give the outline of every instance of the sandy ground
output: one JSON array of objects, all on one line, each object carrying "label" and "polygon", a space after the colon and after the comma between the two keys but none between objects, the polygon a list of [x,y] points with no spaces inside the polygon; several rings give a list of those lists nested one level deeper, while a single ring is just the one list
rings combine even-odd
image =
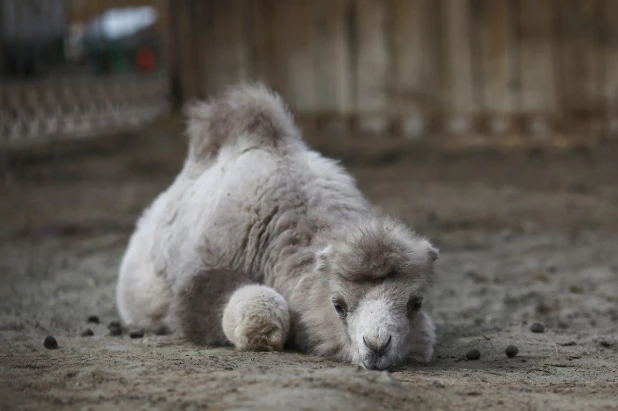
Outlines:
[{"label": "sandy ground", "polygon": [[[118,319],[114,302],[114,288],[120,257],[138,213],[172,179],[184,155],[184,142],[159,130],[102,144],[95,153],[57,154],[53,163],[30,159],[14,160],[0,192],[0,410],[15,409],[367,409],[618,409],[618,149],[614,146],[558,152],[522,151],[508,153],[419,151],[376,155],[374,161],[362,161],[340,152],[365,193],[382,208],[404,218],[441,247],[437,280],[430,309],[438,325],[439,343],[435,360],[427,365],[410,363],[391,373],[363,371],[348,365],[295,353],[238,353],[230,349],[197,347],[170,335],[148,335],[135,339],[110,336],[106,324]],[[51,351],[42,345],[46,335],[54,335],[60,347]],[[505,348],[512,343],[520,349],[516,358],[506,358]],[[466,351],[480,349],[480,361],[466,360]],[[545,333],[532,333],[529,328],[536,322],[545,324]],[[101,324],[86,323],[89,315],[98,315]],[[88,327],[95,336],[79,336]]]}]

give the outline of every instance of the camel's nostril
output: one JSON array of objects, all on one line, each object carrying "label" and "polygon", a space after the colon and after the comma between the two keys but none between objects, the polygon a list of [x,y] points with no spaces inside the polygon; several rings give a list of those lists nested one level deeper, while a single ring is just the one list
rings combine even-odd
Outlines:
[{"label": "camel's nostril", "polygon": [[368,342],[364,335],[363,337],[363,341],[365,345],[369,350],[378,355],[382,354],[388,347],[391,343],[392,337],[390,334],[385,340],[378,344],[375,342]]},{"label": "camel's nostril", "polygon": [[392,337],[393,336],[389,335],[385,343],[379,348],[378,352],[381,353],[385,351],[387,349],[391,342]]},{"label": "camel's nostril", "polygon": [[378,349],[375,344],[372,343],[374,342],[368,342],[365,336],[363,336],[363,341],[366,347],[372,352],[377,354],[378,350]]}]

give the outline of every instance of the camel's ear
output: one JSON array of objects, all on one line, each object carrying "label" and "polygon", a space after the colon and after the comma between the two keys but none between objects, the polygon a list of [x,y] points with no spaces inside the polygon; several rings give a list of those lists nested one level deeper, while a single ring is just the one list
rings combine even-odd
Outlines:
[{"label": "camel's ear", "polygon": [[436,248],[432,246],[430,246],[428,251],[429,257],[432,262],[436,261],[439,257],[439,250]]},{"label": "camel's ear", "polygon": [[331,255],[332,251],[332,247],[330,244],[316,253],[317,269],[319,271],[326,269],[329,265],[328,263],[330,255]]},{"label": "camel's ear", "polygon": [[432,245],[429,241],[425,240],[425,243],[427,247],[427,251],[429,258],[431,262],[435,262],[439,257],[439,250]]}]

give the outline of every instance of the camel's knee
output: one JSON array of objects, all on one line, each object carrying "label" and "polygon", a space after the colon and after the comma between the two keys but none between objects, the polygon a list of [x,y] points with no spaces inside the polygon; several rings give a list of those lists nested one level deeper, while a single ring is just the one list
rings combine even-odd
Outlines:
[{"label": "camel's knee", "polygon": [[157,329],[164,325],[164,321],[171,301],[171,292],[165,280],[155,274],[147,264],[141,267],[135,267],[131,266],[129,270],[122,270],[119,279],[116,291],[117,305],[122,321],[129,326],[138,326],[147,329]]},{"label": "camel's knee", "polygon": [[240,288],[232,295],[224,309],[222,324],[225,335],[234,345],[238,350],[257,351],[278,351],[282,350],[290,328],[290,318],[288,305],[283,297],[271,288],[259,285],[249,285]]}]

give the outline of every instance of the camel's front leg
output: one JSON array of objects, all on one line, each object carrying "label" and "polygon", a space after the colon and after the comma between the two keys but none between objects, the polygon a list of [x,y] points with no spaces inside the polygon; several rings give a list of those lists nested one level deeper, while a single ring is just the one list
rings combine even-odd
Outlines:
[{"label": "camel's front leg", "polygon": [[421,363],[427,363],[433,358],[434,348],[436,341],[435,326],[431,318],[424,311],[420,311],[413,320],[411,333],[408,342],[410,350],[409,357]]},{"label": "camel's front leg", "polygon": [[257,284],[238,270],[218,269],[206,269],[192,276],[176,294],[168,321],[172,329],[181,331],[189,340],[197,344],[215,346],[233,344],[238,350],[264,351],[282,350],[290,328],[290,317],[287,303],[284,298],[271,288]]},{"label": "camel's front leg", "polygon": [[290,328],[290,316],[287,301],[272,288],[261,285],[247,285],[240,288],[233,293],[226,306],[223,313],[222,326],[224,334],[237,349],[248,351],[282,351]]}]

